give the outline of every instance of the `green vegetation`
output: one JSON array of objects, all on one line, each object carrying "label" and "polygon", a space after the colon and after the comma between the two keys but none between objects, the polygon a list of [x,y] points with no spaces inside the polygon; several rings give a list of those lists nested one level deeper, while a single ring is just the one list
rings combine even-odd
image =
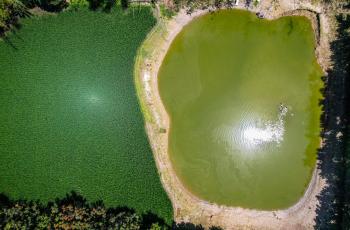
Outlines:
[{"label": "green vegetation", "polygon": [[17,26],[18,24],[18,20],[20,17],[29,16],[29,14],[26,8],[20,1],[16,0],[0,0],[0,36],[13,27],[11,26]]},{"label": "green vegetation", "polygon": [[54,12],[58,13],[67,8],[75,10],[79,8],[84,8],[88,5],[91,10],[96,10],[102,8],[104,12],[110,12],[112,8],[117,5],[121,6],[125,11],[129,6],[129,0],[72,0],[68,1],[64,0],[0,0],[0,37],[2,36],[13,27],[19,27],[19,18],[29,16],[31,15],[28,10],[37,7],[45,11],[50,12]]},{"label": "green vegetation", "polygon": [[[74,192],[72,192],[61,199],[56,199],[55,202],[50,202],[44,205],[38,202],[29,202],[22,200],[12,200],[0,193],[0,228],[5,230],[16,229],[81,229],[108,229],[131,230],[166,230],[170,229],[177,230],[205,230],[202,226],[189,223],[182,223],[169,225],[162,219],[151,213],[138,214],[134,210],[125,207],[109,208],[105,207],[102,201],[91,203],[87,202],[85,198]],[[217,227],[211,227],[210,230],[221,230]]]},{"label": "green vegetation", "polygon": [[152,59],[153,53],[156,47],[162,40],[166,35],[167,31],[163,20],[158,20],[157,24],[153,28],[151,32],[147,36],[147,37],[140,48],[139,48],[136,60],[135,59],[134,74],[135,86],[140,105],[145,121],[149,122],[154,123],[153,117],[145,99],[146,96],[144,90],[142,89],[143,85],[141,78],[142,79],[140,71],[143,67],[143,63],[148,59]]},{"label": "green vegetation", "polygon": [[[147,218],[143,218],[133,210],[125,208],[114,209],[105,207],[102,202],[98,202],[90,204],[82,197],[75,193],[71,193],[62,199],[58,199],[54,202],[51,202],[46,205],[36,202],[16,201],[12,201],[2,195],[1,199],[0,220],[0,228],[3,229],[120,229],[135,230],[148,223],[144,223]],[[164,225],[163,221],[162,223],[155,222],[150,225]]]},{"label": "green vegetation", "polygon": [[317,213],[315,229],[325,229],[336,230],[341,229],[346,230],[350,229],[350,144],[350,124],[349,126],[350,118],[350,56],[350,0],[320,0],[317,2],[322,2],[329,11],[329,15],[334,16],[332,23],[336,30],[336,38],[331,42],[330,47],[332,52],[331,59],[333,64],[324,78],[326,84],[323,90],[324,98],[322,102],[324,112],[322,117],[323,129],[322,135],[323,139],[323,145],[318,154],[320,174],[327,184],[318,196],[319,204],[317,208]]},{"label": "green vegetation", "polygon": [[[350,124],[348,124],[347,131],[345,138],[345,146],[346,144],[345,151],[345,166],[344,191],[343,189],[344,195],[344,203],[343,212],[342,229],[350,229]],[[350,36],[348,35],[347,42],[348,43],[343,45],[347,46],[348,53],[347,51],[347,63],[350,63],[350,45],[349,47],[350,41]],[[349,108],[350,104],[347,100],[348,109],[346,116],[348,120],[350,117],[350,113]],[[348,89],[347,95],[347,99],[348,101],[350,97],[350,95],[349,88]],[[350,29],[350,19],[348,19],[348,29]],[[347,73],[350,74],[350,70],[348,66],[347,71]],[[349,87],[350,84],[348,81],[347,85]],[[350,81],[350,79],[346,80]],[[350,64],[347,65],[350,66]]]},{"label": "green vegetation", "polygon": [[140,45],[156,22],[149,7],[139,7],[125,11],[114,7],[109,14],[86,10],[66,11],[54,16],[45,15],[21,20],[22,28],[8,35],[6,42],[0,42],[0,83],[1,93],[0,156],[0,190],[14,199],[40,200],[44,202],[63,196],[68,191],[74,190],[85,196],[90,203],[102,199],[107,207],[126,206],[136,209],[137,213],[153,212],[168,223],[172,222],[172,209],[171,204],[161,185],[145,131],[143,119],[136,96],[133,75],[135,56]]},{"label": "green vegetation", "polygon": [[175,12],[171,9],[167,7],[163,4],[159,4],[161,5],[159,6],[161,15],[162,16],[169,19],[170,18],[174,16],[175,14]]},{"label": "green vegetation", "polygon": [[[87,0],[89,3],[89,8],[92,10],[96,10],[101,8],[106,12],[110,12],[110,11],[114,5],[115,7],[116,1],[114,0]],[[123,9],[124,9],[128,8],[124,6],[122,1],[122,5],[121,3]]]},{"label": "green vegetation", "polygon": [[[338,39],[334,43],[333,47],[334,52],[337,56],[337,62],[336,66],[333,77],[335,77],[337,73],[337,79],[344,80],[344,83],[340,80],[342,88],[345,88],[345,97],[341,97],[345,106],[345,111],[344,122],[347,127],[344,130],[344,125],[340,126],[340,131],[344,133],[343,141],[344,141],[345,149],[344,164],[345,168],[344,177],[340,177],[340,179],[344,179],[344,183],[339,192],[342,198],[335,200],[343,206],[341,210],[343,214],[342,217],[342,229],[350,229],[350,0],[348,3],[348,14],[340,15],[338,17]],[[333,178],[338,178],[337,175],[333,175],[332,174]]]},{"label": "green vegetation", "polygon": [[38,7],[46,11],[53,12],[59,12],[61,11],[68,6],[68,1],[64,0],[20,0],[29,8],[31,8]]},{"label": "green vegetation", "polygon": [[[236,1],[234,0],[204,0],[206,1],[200,0],[173,0],[174,5],[173,10],[177,11],[182,8],[187,8],[187,12],[190,13],[194,11],[192,10],[199,9],[206,9],[209,7],[217,8],[226,7],[232,7]],[[249,0],[246,2],[250,2]]]},{"label": "green vegetation", "polygon": [[[106,228],[133,229],[170,229],[172,212],[170,203],[161,187],[144,131],[135,127],[144,127],[132,87],[132,63],[138,46],[154,23],[152,16],[145,8],[133,8],[133,12],[114,9],[115,4],[125,9],[129,7],[129,0],[72,0],[68,1],[62,0],[0,0],[0,37],[13,28],[13,33],[0,42],[0,86],[2,90],[0,100],[1,109],[0,144],[0,190],[18,200],[10,200],[0,194],[0,229],[44,229],[48,227],[90,229]],[[338,39],[332,43],[334,70],[329,72],[331,82],[325,90],[328,94],[329,101],[323,102],[326,108],[324,133],[326,146],[320,153],[322,175],[331,184],[321,192],[315,229],[350,229],[350,150],[349,126],[346,133],[343,125],[348,125],[350,105],[346,105],[345,117],[339,112],[340,104],[350,100],[349,90],[345,99],[342,87],[349,89],[349,55],[349,15],[338,15]],[[198,8],[233,6],[234,0],[174,0],[174,8],[169,9],[160,3],[160,12],[163,17],[169,18],[182,7],[187,7],[189,13]],[[60,12],[68,7],[79,12],[65,12],[56,16],[18,20],[31,15],[27,10],[36,7],[51,12]],[[81,101],[72,99],[84,91],[83,87],[113,98],[97,109],[88,106],[102,102],[98,96],[91,94]],[[349,10],[350,2],[338,0],[313,0],[312,2],[325,4],[327,8],[344,12]],[[45,203],[57,196],[62,198],[71,188],[85,195],[90,203],[74,193],[53,202]],[[176,229],[204,229],[188,223],[181,223],[172,227]],[[114,86],[111,75],[118,76],[116,95],[106,85]],[[342,147],[342,139],[336,136],[339,132],[344,133],[346,149],[345,157]],[[56,113],[70,120],[71,124],[57,122]],[[118,105],[120,109],[107,111],[107,105]],[[258,4],[256,0],[247,0],[245,5]],[[79,9],[88,7],[98,12],[93,13]],[[333,117],[340,117],[343,122],[338,125]],[[24,199],[41,199],[41,202],[25,201]],[[107,208],[100,202],[93,202],[101,199],[105,200]],[[127,208],[110,208],[125,205],[137,210]],[[66,102],[71,103],[68,109],[61,106]],[[78,108],[87,101],[91,104],[83,108]],[[142,108],[146,119],[150,119],[146,110]],[[62,98],[60,94],[68,93],[70,97]],[[71,109],[75,110],[77,119],[73,117]],[[110,142],[124,147],[115,148]],[[23,22],[23,30],[16,30],[21,27],[19,22]],[[120,98],[128,98],[123,105]],[[98,111],[108,116],[99,116]],[[116,125],[119,131],[112,132]],[[101,14],[101,10],[112,14]],[[47,149],[54,150],[45,155]],[[45,126],[44,132],[38,131]],[[122,151],[126,145],[128,151]],[[73,90],[72,85],[78,86]],[[136,112],[136,116],[129,115]]]},{"label": "green vegetation", "polygon": [[127,0],[121,0],[121,5],[123,9],[126,9],[128,7],[129,3],[129,1]]},{"label": "green vegetation", "polygon": [[77,10],[81,8],[85,8],[89,6],[89,2],[86,0],[70,0],[69,6],[68,8],[70,9]]}]

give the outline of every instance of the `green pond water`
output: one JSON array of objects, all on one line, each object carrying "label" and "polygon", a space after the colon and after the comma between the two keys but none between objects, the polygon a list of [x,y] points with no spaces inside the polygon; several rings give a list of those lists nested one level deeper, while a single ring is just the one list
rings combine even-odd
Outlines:
[{"label": "green pond water", "polygon": [[304,193],[310,181],[315,164],[319,142],[321,107],[317,104],[322,97],[320,90],[323,85],[321,80],[322,72],[316,61],[314,51],[315,43],[311,23],[305,17],[285,17],[272,21],[258,19],[255,15],[245,11],[231,10],[224,10],[197,18],[184,28],[173,42],[162,64],[159,74],[159,88],[161,97],[171,120],[169,139],[169,152],[173,167],[183,183],[192,193],[205,200],[226,205],[269,210],[289,207],[298,201]]},{"label": "green pond water", "polygon": [[171,223],[172,219],[172,209],[171,204],[161,185],[144,127],[143,117],[138,104],[133,77],[134,62],[137,50],[156,21],[149,8],[140,7],[125,12],[116,8],[110,13],[93,12],[86,10],[71,11],[52,16],[33,17],[22,21],[22,28],[9,36],[7,41],[0,41],[0,173],[0,191],[14,198],[39,199],[44,202],[60,197],[73,190],[84,196],[90,201],[103,200],[107,206],[127,206],[141,212],[151,211]]}]

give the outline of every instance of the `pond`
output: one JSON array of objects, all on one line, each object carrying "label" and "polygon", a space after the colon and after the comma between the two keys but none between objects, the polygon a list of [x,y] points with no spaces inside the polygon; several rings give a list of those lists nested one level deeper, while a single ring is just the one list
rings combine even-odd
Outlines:
[{"label": "pond", "polygon": [[201,199],[225,205],[267,210],[286,208],[296,203],[303,195],[310,181],[316,160],[317,150],[320,144],[320,120],[321,108],[318,101],[322,98],[320,90],[323,86],[321,69],[317,63],[314,51],[315,45],[314,36],[311,24],[307,18],[298,16],[286,17],[271,21],[259,19],[253,14],[246,11],[234,10],[223,10],[196,18],[178,34],[168,51],[159,71],[159,89],[161,98],[170,117],[169,145],[168,150],[174,170],[186,188]]},{"label": "pond", "polygon": [[14,199],[39,199],[44,202],[63,196],[73,190],[87,198],[91,202],[101,199],[108,206],[127,206],[141,212],[151,211],[171,224],[172,218],[172,208],[171,203],[162,187],[144,127],[143,117],[138,104],[133,78],[134,62],[138,48],[156,22],[148,6],[124,11],[118,8],[109,13],[95,12],[87,10],[68,11],[52,16],[33,17],[21,21],[22,28],[10,35],[6,41],[0,41],[0,86],[1,90],[0,105],[0,139],[0,190]]}]

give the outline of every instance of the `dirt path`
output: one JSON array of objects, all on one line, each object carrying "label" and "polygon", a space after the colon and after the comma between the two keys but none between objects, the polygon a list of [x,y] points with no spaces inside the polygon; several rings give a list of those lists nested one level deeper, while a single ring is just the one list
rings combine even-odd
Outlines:
[{"label": "dirt path", "polygon": [[[157,78],[158,70],[167,51],[172,41],[185,25],[194,18],[209,12],[200,10],[188,15],[183,10],[174,18],[170,20],[159,19],[158,24],[149,35],[140,49],[135,68],[135,81],[141,105],[146,121],[146,129],[152,148],[162,183],[172,202],[174,210],[174,217],[176,222],[190,222],[207,226],[216,225],[228,229],[313,229],[316,213],[316,208],[318,203],[317,196],[325,185],[325,181],[319,176],[319,170],[315,168],[311,181],[303,197],[293,206],[285,210],[263,211],[233,207],[228,207],[207,202],[194,196],[183,186],[173,169],[167,152],[168,144],[169,118],[159,96]],[[260,13],[270,20],[286,15],[303,15],[309,17],[312,22],[315,33],[320,32],[316,37],[318,41],[315,52],[321,67],[325,70],[330,67],[329,58],[330,53],[329,48],[330,36],[329,18],[320,7],[305,3],[292,4],[287,0],[274,1],[270,0],[262,0],[257,8],[248,10]],[[315,19],[315,14],[306,10],[296,10],[299,9],[309,9],[319,13],[320,23],[320,29]],[[243,4],[234,8],[244,8]]]}]

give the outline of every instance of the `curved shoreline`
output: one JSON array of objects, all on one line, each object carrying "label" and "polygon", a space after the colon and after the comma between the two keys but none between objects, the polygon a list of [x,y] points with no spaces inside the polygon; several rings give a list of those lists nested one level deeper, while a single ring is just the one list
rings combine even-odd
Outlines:
[{"label": "curved shoreline", "polygon": [[[149,35],[139,51],[139,54],[135,64],[135,82],[142,109],[145,115],[146,125],[146,129],[163,186],[171,199],[174,210],[174,217],[176,222],[190,222],[207,226],[216,225],[228,229],[312,229],[315,223],[316,211],[318,202],[317,196],[326,185],[325,180],[320,177],[320,173],[316,163],[311,180],[304,194],[297,203],[287,209],[272,211],[264,211],[219,205],[202,200],[195,196],[185,188],[173,169],[167,152],[168,148],[168,133],[170,121],[159,95],[157,78],[159,68],[167,51],[173,40],[182,29],[186,25],[195,18],[208,12],[208,10],[199,10],[188,16],[183,10],[171,20],[167,21],[159,19],[158,24]],[[328,52],[329,38],[324,36],[327,31],[327,16],[322,16],[324,21],[320,23],[321,28],[318,28],[318,23],[315,23],[315,15],[311,12],[305,13],[301,6],[296,9],[292,9],[287,6],[286,9],[282,9],[270,11],[271,6],[264,8],[263,4],[254,10],[250,9],[250,11],[262,13],[267,19],[276,19],[283,16],[292,15],[299,15],[308,17],[311,21],[315,34],[317,45],[315,52],[319,63],[324,71],[330,67],[327,57]],[[237,9],[245,9],[244,6],[238,6]],[[310,9],[313,11],[322,11],[318,9]],[[320,31],[319,36],[317,31]]]}]

